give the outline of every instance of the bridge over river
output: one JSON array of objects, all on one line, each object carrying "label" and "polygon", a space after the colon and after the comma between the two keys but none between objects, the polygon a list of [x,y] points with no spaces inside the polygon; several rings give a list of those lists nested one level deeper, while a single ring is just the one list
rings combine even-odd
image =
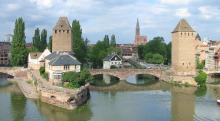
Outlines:
[{"label": "bridge over river", "polygon": [[93,75],[105,74],[110,75],[117,77],[121,80],[126,80],[130,75],[147,74],[152,75],[160,79],[161,80],[165,80],[170,77],[171,73],[170,74],[169,70],[161,69],[157,68],[154,68],[150,69],[94,69],[90,70],[90,73]]}]

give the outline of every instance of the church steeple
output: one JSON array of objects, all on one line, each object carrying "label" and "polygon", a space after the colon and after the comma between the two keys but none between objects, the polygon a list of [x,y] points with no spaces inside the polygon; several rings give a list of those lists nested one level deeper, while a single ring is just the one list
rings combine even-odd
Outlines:
[{"label": "church steeple", "polygon": [[139,36],[140,34],[140,30],[139,21],[137,17],[136,30],[136,36]]}]

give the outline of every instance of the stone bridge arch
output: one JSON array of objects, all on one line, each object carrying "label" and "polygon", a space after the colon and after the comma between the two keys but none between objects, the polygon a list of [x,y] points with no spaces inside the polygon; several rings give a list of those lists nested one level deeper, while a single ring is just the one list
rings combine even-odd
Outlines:
[{"label": "stone bridge arch", "polygon": [[18,77],[22,77],[26,76],[26,69],[22,67],[0,67],[0,74],[6,75],[6,77],[11,78]]},{"label": "stone bridge arch", "polygon": [[91,75],[95,75],[104,74],[111,75],[117,77],[121,80],[125,80],[129,77],[128,76],[132,75],[145,74],[147,74],[152,75],[160,79],[164,79],[162,78],[163,72],[163,70],[159,69],[92,69],[94,70],[90,70]]}]

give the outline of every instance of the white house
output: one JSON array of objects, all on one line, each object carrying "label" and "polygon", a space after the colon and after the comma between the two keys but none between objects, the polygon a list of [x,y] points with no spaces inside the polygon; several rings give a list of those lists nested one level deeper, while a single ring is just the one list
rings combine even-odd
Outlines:
[{"label": "white house", "polygon": [[65,72],[71,72],[69,71],[76,72],[80,72],[81,67],[81,63],[75,58],[71,52],[53,52],[45,58],[45,71],[50,75],[48,75],[50,82],[52,82],[54,84],[59,84],[61,83],[62,75]]},{"label": "white house", "polygon": [[122,65],[122,59],[119,55],[115,54],[110,54],[112,55],[109,55],[103,59],[103,69],[111,69],[112,66],[119,67]]},{"label": "white house", "polygon": [[40,53],[42,52],[33,52],[29,53],[28,58],[28,68],[31,69],[39,69],[39,68],[44,66],[44,61],[45,57],[51,54],[51,52],[47,49],[45,49],[44,52]]}]

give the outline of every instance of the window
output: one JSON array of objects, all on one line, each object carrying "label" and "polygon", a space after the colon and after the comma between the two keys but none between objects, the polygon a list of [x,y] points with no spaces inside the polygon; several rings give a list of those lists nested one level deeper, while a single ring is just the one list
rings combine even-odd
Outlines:
[{"label": "window", "polygon": [[55,33],[57,33],[57,30],[55,30]]},{"label": "window", "polygon": [[69,33],[69,30],[67,30],[67,33]]},{"label": "window", "polygon": [[61,32],[61,30],[58,31]]},{"label": "window", "polygon": [[70,66],[68,65],[64,65],[64,70],[69,70]]},{"label": "window", "polygon": [[181,64],[184,66],[184,63]]},{"label": "window", "polygon": [[65,30],[62,31],[65,32]]}]

